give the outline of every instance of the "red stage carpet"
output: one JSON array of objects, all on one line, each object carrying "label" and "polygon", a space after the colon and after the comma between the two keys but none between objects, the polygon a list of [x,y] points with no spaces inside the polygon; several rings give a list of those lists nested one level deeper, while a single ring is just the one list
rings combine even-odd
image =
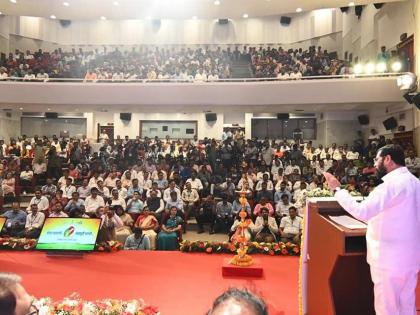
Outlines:
[{"label": "red stage carpet", "polygon": [[76,291],[85,299],[96,299],[108,297],[127,299],[141,297],[148,303],[158,307],[163,315],[192,315],[205,314],[215,297],[231,286],[249,288],[261,295],[269,305],[271,315],[298,315],[298,257],[274,257],[258,255],[264,268],[264,278],[247,279],[223,278],[221,268],[224,259],[227,255],[190,254],[178,252],[145,252],[123,251],[115,253],[96,253],[88,254],[82,259],[60,258],[49,258],[42,252],[22,252],[2,251],[0,255],[0,270],[17,273],[22,276],[28,292],[38,297],[49,296],[55,299],[60,299]]}]

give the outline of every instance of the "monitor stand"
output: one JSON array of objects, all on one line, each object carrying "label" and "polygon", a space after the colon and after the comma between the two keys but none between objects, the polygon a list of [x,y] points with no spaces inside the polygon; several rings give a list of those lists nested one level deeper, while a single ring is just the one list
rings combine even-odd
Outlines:
[{"label": "monitor stand", "polygon": [[75,251],[61,251],[58,250],[54,251],[48,251],[46,252],[46,256],[50,258],[83,258],[84,253],[83,252]]}]

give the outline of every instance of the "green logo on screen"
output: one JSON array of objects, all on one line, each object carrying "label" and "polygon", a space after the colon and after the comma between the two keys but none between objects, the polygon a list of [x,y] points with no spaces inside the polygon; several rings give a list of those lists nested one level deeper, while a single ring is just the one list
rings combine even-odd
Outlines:
[{"label": "green logo on screen", "polygon": [[69,237],[73,235],[75,231],[75,228],[72,226],[69,227],[69,228],[64,231],[64,237]]}]

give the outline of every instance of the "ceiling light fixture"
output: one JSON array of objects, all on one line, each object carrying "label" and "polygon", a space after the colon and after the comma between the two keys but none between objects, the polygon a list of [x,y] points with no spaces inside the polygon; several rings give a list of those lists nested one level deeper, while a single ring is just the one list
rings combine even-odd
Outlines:
[{"label": "ceiling light fixture", "polygon": [[70,5],[69,2],[63,2],[63,6],[69,7],[68,6]]},{"label": "ceiling light fixture", "polygon": [[55,15],[51,15],[50,18],[52,19],[56,19],[56,16]]},{"label": "ceiling light fixture", "polygon": [[355,6],[355,3],[354,2],[350,2],[349,1],[348,6],[352,7],[350,6]]},{"label": "ceiling light fixture", "polygon": [[113,4],[115,6],[119,6],[120,3],[118,1],[114,1]]},{"label": "ceiling light fixture", "polygon": [[302,12],[302,8],[297,8],[296,11],[297,12],[299,13]]},{"label": "ceiling light fixture", "polygon": [[193,20],[197,20],[197,16],[193,16],[192,18]]},{"label": "ceiling light fixture", "polygon": [[10,2],[16,4],[17,2],[17,0],[10,0]]},{"label": "ceiling light fixture", "polygon": [[101,16],[100,19],[102,20],[106,20],[106,17],[105,16]]},{"label": "ceiling light fixture", "polygon": [[249,17],[249,15],[245,13],[244,15],[243,13],[243,18],[245,18],[245,19]]},{"label": "ceiling light fixture", "polygon": [[0,15],[2,15],[3,14],[0,10]]},{"label": "ceiling light fixture", "polygon": [[214,0],[214,5],[219,5],[222,3],[218,0],[216,0],[215,2]]}]

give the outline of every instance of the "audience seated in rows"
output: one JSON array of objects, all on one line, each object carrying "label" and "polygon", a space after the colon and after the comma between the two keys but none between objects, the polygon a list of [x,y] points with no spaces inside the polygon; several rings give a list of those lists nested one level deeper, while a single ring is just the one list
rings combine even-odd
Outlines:
[{"label": "audience seated in rows", "polygon": [[[357,139],[350,149],[347,144],[313,147],[311,140],[306,143],[277,139],[245,139],[240,135],[231,132],[221,141],[206,138],[201,140],[151,139],[103,139],[99,152],[93,152],[87,137],[64,139],[42,137],[11,139],[9,144],[0,139],[0,178],[2,201],[7,205],[12,201],[10,211],[5,207],[2,213],[6,220],[2,235],[37,238],[47,217],[101,218],[101,225],[98,241],[117,240],[123,243],[130,237],[129,247],[135,244],[142,248],[173,250],[177,248],[183,234],[189,227],[188,221],[192,216],[196,219],[200,233],[204,232],[205,225],[209,225],[209,233],[228,233],[230,241],[237,241],[239,236],[245,235],[247,240],[300,242],[301,221],[308,193],[313,190],[327,187],[322,172],[329,171],[339,178],[344,188],[355,193],[367,196],[378,185],[372,160],[378,148],[390,142],[383,137],[370,137],[366,146],[361,139]],[[415,156],[413,146],[405,147],[407,154],[406,163],[409,170],[419,176],[419,158]],[[34,191],[25,212],[16,201],[23,195]],[[238,198],[245,194],[246,225],[242,224],[238,215],[243,206]],[[147,236],[149,247],[138,240]],[[132,237],[134,228],[141,228],[141,232]]]}]

